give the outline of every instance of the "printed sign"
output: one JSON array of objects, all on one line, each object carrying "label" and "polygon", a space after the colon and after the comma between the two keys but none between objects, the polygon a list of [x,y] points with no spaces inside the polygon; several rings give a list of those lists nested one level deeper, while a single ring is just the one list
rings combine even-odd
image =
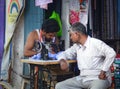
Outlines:
[{"label": "printed sign", "polygon": [[5,34],[5,41],[4,48],[4,52],[2,60],[1,73],[1,78],[5,80],[6,80],[8,76],[8,71],[9,63],[10,59],[9,61],[10,57],[10,46],[11,40],[13,36],[15,29],[17,23],[22,13],[24,8],[23,9],[25,2],[24,4],[24,0],[6,0],[6,19]]}]

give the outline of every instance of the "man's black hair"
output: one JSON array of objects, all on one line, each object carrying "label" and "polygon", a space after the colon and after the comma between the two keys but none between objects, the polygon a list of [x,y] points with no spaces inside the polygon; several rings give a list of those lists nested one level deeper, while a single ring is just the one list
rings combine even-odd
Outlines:
[{"label": "man's black hair", "polygon": [[42,26],[42,30],[46,32],[47,33],[58,32],[60,29],[59,25],[57,21],[55,19],[51,18],[52,19],[48,19],[43,22]]}]

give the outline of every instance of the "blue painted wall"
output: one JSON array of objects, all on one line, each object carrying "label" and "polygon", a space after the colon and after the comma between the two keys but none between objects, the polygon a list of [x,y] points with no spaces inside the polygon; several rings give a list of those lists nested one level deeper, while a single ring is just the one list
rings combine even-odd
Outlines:
[{"label": "blue painted wall", "polygon": [[41,28],[41,25],[43,21],[43,16],[44,18],[43,13],[43,9],[42,9],[39,7],[35,6],[35,0],[30,0],[28,1],[26,0],[25,14],[24,18],[25,22],[25,27],[24,25],[25,32],[24,30],[25,35],[24,33],[25,37],[25,41],[26,39],[26,38],[29,32],[33,31],[32,30]]},{"label": "blue painted wall", "polygon": [[[25,13],[24,18],[24,44],[29,33],[30,32],[36,29],[40,29],[41,27],[41,25],[43,21],[43,16],[44,18],[43,13],[43,9],[42,9],[39,7],[35,6],[35,0],[28,0],[30,1],[26,1]],[[23,73],[25,74],[29,74],[29,70],[27,69],[29,69],[27,64],[25,64],[24,67]]]},{"label": "blue painted wall", "polygon": [[[42,21],[43,23],[44,13],[43,15],[44,12],[42,11],[44,10],[39,7],[35,6],[35,0],[28,0],[30,1],[26,0],[26,5],[25,9],[24,13],[25,11],[24,18],[24,44],[29,33],[30,32],[36,29],[40,29],[41,27]],[[29,65],[28,64],[24,64],[23,74],[28,75],[29,75],[30,70],[29,69]],[[29,86],[27,86],[27,89],[29,89]]]},{"label": "blue painted wall", "polygon": [[[0,69],[1,71],[1,63],[3,54],[4,46],[4,37],[5,33],[4,35],[5,29],[5,0],[0,0]],[[1,73],[2,72],[0,72],[0,73]]]}]

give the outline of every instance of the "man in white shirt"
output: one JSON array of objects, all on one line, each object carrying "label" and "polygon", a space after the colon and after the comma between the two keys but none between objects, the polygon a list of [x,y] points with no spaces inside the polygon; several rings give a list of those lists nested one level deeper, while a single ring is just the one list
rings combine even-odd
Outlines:
[{"label": "man in white shirt", "polygon": [[78,22],[74,24],[73,24],[70,29],[69,31],[70,33],[70,37],[71,39],[75,44],[61,54],[58,58],[58,61],[59,59],[61,69],[64,70],[68,71],[69,69],[69,65],[66,60],[69,59],[74,59],[76,58],[79,70],[80,70],[80,75],[66,80],[61,82],[57,83],[55,89],[84,89],[82,88],[89,89],[107,89],[111,84],[111,76],[110,67],[114,60],[116,55],[115,51],[109,46],[102,41],[98,39],[94,38],[91,37],[87,35],[86,28],[84,25]]}]

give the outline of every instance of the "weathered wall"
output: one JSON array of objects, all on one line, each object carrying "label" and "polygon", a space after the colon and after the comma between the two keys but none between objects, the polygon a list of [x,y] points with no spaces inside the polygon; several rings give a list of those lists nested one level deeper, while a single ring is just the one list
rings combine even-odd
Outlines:
[{"label": "weathered wall", "polygon": [[67,49],[70,45],[69,37],[68,30],[70,25],[69,22],[69,0],[62,0],[62,24],[63,28],[62,35],[63,37],[61,38],[65,40],[65,49]]},{"label": "weathered wall", "polygon": [[20,75],[22,74],[23,70],[23,63],[20,62],[22,61],[20,61],[23,56],[24,42],[24,16],[22,16],[16,28],[12,42],[12,48],[13,46],[12,51],[12,61],[13,59],[12,64],[13,62],[12,67],[13,67],[12,76],[12,83],[16,88],[14,89],[20,89],[21,85],[21,79]]}]

